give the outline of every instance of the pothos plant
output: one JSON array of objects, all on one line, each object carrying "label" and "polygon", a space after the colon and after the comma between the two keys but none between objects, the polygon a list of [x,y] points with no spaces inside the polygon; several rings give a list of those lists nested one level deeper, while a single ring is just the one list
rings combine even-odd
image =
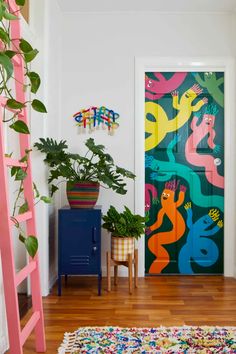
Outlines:
[{"label": "pothos plant", "polygon": [[[33,110],[43,113],[47,112],[44,104],[39,100],[35,98],[25,102],[18,101],[12,88],[14,81],[22,85],[22,90],[36,94],[40,86],[41,82],[39,74],[30,70],[31,63],[38,54],[38,50],[32,47],[30,43],[23,38],[11,38],[11,21],[20,21],[19,11],[12,13],[9,4],[8,0],[0,0],[0,95],[6,98],[6,103],[3,114],[3,122],[7,124],[9,128],[18,133],[25,134],[30,134],[29,128],[25,122],[20,119],[20,115],[25,108],[31,106]],[[23,183],[27,175],[29,154],[31,150],[26,150],[24,156],[18,161],[24,162],[26,167],[11,167],[11,175],[19,184],[16,194],[16,198],[14,204],[11,218],[19,232],[19,240],[23,242],[30,256],[34,257],[38,248],[37,238],[33,235],[26,236],[17,221],[16,214],[21,214],[28,211],[28,203],[23,196]],[[20,57],[23,62],[25,79],[24,82],[20,82],[15,78],[13,61],[15,56]],[[41,200],[48,203],[51,199],[45,196],[41,196],[35,184],[33,184],[34,196],[37,202]],[[14,0],[17,6],[24,6],[26,0]],[[12,157],[13,153],[6,154],[7,157]],[[10,111],[6,118],[6,110]]]}]

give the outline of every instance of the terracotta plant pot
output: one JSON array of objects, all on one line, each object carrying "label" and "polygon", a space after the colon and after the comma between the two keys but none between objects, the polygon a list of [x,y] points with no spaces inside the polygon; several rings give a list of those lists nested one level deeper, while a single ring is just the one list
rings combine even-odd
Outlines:
[{"label": "terracotta plant pot", "polygon": [[131,253],[133,258],[134,256],[134,238],[130,237],[118,237],[112,236],[111,239],[111,258],[116,261],[127,261],[128,259],[128,254]]},{"label": "terracotta plant pot", "polygon": [[84,181],[82,182],[75,182],[72,187],[71,184],[67,184],[67,197],[69,204],[71,208],[93,208],[95,205],[97,201],[99,193],[99,190],[100,184],[96,182]]}]

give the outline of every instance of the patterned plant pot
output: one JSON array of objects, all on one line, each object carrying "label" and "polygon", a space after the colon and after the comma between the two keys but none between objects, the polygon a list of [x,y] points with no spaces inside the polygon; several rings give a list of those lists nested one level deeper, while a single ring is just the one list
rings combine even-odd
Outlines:
[{"label": "patterned plant pot", "polygon": [[77,182],[72,186],[67,184],[67,197],[69,204],[71,208],[93,208],[95,205],[97,201],[99,193],[99,189],[100,185],[99,183],[87,181],[82,181],[84,182]]},{"label": "patterned plant pot", "polygon": [[134,257],[134,238],[130,237],[118,237],[112,236],[111,241],[111,258],[116,261],[127,261],[128,259],[128,254],[132,253],[132,257]]}]

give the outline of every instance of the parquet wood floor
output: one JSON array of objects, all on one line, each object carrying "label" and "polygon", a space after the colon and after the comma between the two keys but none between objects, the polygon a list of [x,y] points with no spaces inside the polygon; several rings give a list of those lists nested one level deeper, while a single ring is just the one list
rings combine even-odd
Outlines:
[{"label": "parquet wood floor", "polygon": [[[106,278],[103,279],[103,289],[101,298],[97,296],[97,280],[90,277],[70,277],[66,289],[63,285],[62,297],[58,297],[56,287],[54,287],[51,294],[43,300],[44,305],[47,346],[47,353],[56,353],[59,345],[63,338],[64,332],[74,331],[80,326],[106,326],[110,325],[117,326],[142,327],[146,326],[151,327],[162,325],[167,326],[196,325],[211,325],[236,326],[236,279],[219,276],[161,276],[157,277],[148,277],[139,279],[139,288],[133,290],[133,295],[128,294],[128,278],[120,278],[117,286],[112,285],[112,290],[109,294],[106,290]],[[24,354],[34,354],[33,334],[24,346]],[[23,324],[29,315],[29,312],[21,323]]]}]

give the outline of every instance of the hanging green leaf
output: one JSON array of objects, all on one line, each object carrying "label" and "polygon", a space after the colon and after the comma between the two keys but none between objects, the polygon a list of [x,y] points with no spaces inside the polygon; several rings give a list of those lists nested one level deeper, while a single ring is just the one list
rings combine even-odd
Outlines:
[{"label": "hanging green leaf", "polygon": [[24,134],[29,134],[30,132],[27,125],[22,121],[21,120],[17,120],[17,121],[10,125],[9,127],[17,132]]},{"label": "hanging green leaf", "polygon": [[47,111],[45,105],[40,101],[36,99],[34,99],[31,104],[33,109],[36,111],[43,113],[47,113]]},{"label": "hanging green leaf", "polygon": [[4,43],[9,44],[10,42],[9,34],[2,28],[0,28],[0,38]]},{"label": "hanging green leaf", "polygon": [[5,10],[3,13],[3,17],[8,20],[18,20],[19,18],[11,13]]},{"label": "hanging green leaf", "polygon": [[6,153],[5,156],[6,157],[11,158],[13,154],[13,152],[9,153],[11,154]]},{"label": "hanging green leaf", "polygon": [[20,167],[13,166],[11,169],[11,177],[13,177],[16,173],[19,168]]},{"label": "hanging green leaf", "polygon": [[2,66],[6,72],[7,76],[7,80],[12,76],[13,72],[13,65],[11,61],[7,55],[3,52],[0,52],[0,65],[2,65]]},{"label": "hanging green leaf", "polygon": [[12,109],[21,109],[25,107],[25,104],[14,99],[8,99],[6,104],[7,106],[8,107]]},{"label": "hanging green leaf", "polygon": [[52,184],[51,186],[51,190],[50,193],[52,197],[53,195],[59,188],[56,186]]},{"label": "hanging green leaf", "polygon": [[19,167],[15,176],[15,180],[17,181],[21,181],[25,179],[27,175],[27,174],[23,169]]},{"label": "hanging green leaf", "polygon": [[2,21],[3,17],[3,12],[4,10],[2,2],[0,5],[0,21]]},{"label": "hanging green leaf", "polygon": [[50,197],[45,196],[41,196],[40,200],[44,202],[45,203],[49,204],[53,201],[52,200]]},{"label": "hanging green leaf", "polygon": [[17,52],[10,50],[6,50],[5,53],[11,60],[17,53]]},{"label": "hanging green leaf", "polygon": [[25,4],[25,0],[15,0],[16,4],[19,6],[24,6]]},{"label": "hanging green leaf", "polygon": [[39,53],[37,49],[35,49],[29,52],[25,53],[24,54],[24,58],[26,63],[28,63],[32,61],[37,55]]},{"label": "hanging green leaf", "polygon": [[24,204],[20,206],[19,210],[19,214],[22,214],[28,211],[29,209],[28,203],[26,200]]},{"label": "hanging green leaf", "polygon": [[33,187],[35,194],[35,198],[39,198],[40,194],[37,187],[35,183],[33,181]]},{"label": "hanging green leaf", "polygon": [[25,243],[25,239],[27,239],[21,234],[19,234],[19,240],[23,243]]},{"label": "hanging green leaf", "polygon": [[35,72],[28,72],[27,75],[29,77],[31,85],[31,91],[32,93],[36,93],[37,92],[39,87],[41,83],[41,80],[39,75]]},{"label": "hanging green leaf", "polygon": [[24,163],[22,162],[27,162],[28,160],[28,154],[25,155],[18,161],[21,162]]},{"label": "hanging green leaf", "polygon": [[32,51],[33,49],[33,48],[30,44],[29,42],[22,38],[21,38],[19,42],[19,46],[23,53],[28,53]]},{"label": "hanging green leaf", "polygon": [[26,248],[30,256],[33,258],[37,252],[38,248],[38,241],[36,237],[31,235],[27,237],[24,242]]}]

